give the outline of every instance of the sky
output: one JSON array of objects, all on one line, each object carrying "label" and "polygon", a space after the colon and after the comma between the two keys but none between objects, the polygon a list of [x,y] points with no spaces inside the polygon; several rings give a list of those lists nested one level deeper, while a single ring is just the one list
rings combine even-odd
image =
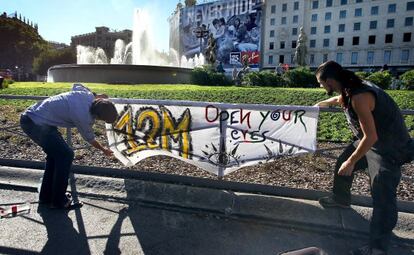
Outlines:
[{"label": "sky", "polygon": [[136,8],[148,10],[151,18],[153,39],[156,49],[161,50],[168,51],[169,45],[169,24],[167,20],[176,7],[178,0],[0,0],[0,13],[6,12],[7,14],[11,14],[15,12],[38,24],[40,34],[44,40],[70,44],[71,36],[95,32],[95,27],[104,26],[114,30],[132,29],[133,23],[133,13]]}]

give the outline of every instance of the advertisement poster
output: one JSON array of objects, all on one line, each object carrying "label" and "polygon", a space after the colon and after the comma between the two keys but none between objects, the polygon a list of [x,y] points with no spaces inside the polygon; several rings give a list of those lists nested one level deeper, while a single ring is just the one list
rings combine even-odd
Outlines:
[{"label": "advertisement poster", "polygon": [[221,62],[225,68],[230,68],[234,66],[241,67],[242,65],[241,61],[243,56],[249,56],[249,67],[259,67],[260,60],[261,8],[259,0],[228,0],[226,1],[216,1],[185,8],[182,9],[180,28],[181,55],[191,59],[195,54],[204,53],[207,46],[208,35],[212,34],[217,43],[216,52],[217,62]]}]

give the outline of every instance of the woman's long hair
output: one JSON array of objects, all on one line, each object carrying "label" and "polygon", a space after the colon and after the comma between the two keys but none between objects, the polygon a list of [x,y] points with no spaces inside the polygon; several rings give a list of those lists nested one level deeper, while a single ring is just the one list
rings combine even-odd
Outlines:
[{"label": "woman's long hair", "polygon": [[325,81],[329,78],[333,79],[337,81],[341,84],[341,94],[342,98],[343,106],[344,107],[348,108],[353,89],[363,86],[363,81],[353,72],[342,68],[342,66],[334,61],[329,61],[320,65],[314,74],[319,75],[319,80]]}]

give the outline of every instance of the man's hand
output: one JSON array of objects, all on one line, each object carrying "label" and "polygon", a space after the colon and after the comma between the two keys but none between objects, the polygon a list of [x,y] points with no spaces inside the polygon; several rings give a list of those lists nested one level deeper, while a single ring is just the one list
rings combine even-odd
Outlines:
[{"label": "man's hand", "polygon": [[351,176],[353,171],[355,167],[355,163],[353,163],[349,160],[345,160],[347,161],[343,162],[338,172],[338,175],[347,176]]},{"label": "man's hand", "polygon": [[108,148],[101,145],[98,141],[94,140],[90,142],[91,145],[96,148],[102,151],[106,156],[111,157],[113,156],[113,152]]},{"label": "man's hand", "polygon": [[105,156],[109,157],[113,157],[113,153],[110,149],[106,148],[105,148],[102,150],[105,155]]},{"label": "man's hand", "polygon": [[316,107],[327,107],[340,105],[340,104],[342,101],[342,97],[340,96],[336,96],[319,102],[314,105]]}]

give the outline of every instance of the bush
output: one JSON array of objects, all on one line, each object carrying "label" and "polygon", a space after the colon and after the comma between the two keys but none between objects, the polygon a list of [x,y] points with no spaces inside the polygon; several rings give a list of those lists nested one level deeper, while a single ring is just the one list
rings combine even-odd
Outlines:
[{"label": "bush", "polygon": [[1,85],[0,83],[0,89],[3,89],[8,88],[9,84],[13,84],[14,82],[14,80],[10,79],[4,79],[2,83]]},{"label": "bush", "polygon": [[366,78],[366,80],[373,82],[375,84],[385,90],[386,89],[388,89],[391,83],[392,79],[392,78],[391,74],[387,71],[381,71],[373,73]]},{"label": "bush", "polygon": [[355,72],[355,73],[360,79],[365,80],[366,80],[366,79],[370,74],[371,73],[360,71],[359,72]]},{"label": "bush", "polygon": [[202,67],[198,67],[194,68],[191,74],[191,83],[199,85],[205,85],[222,86],[231,85],[234,83],[222,73],[218,73],[210,66],[206,65]]},{"label": "bush", "polygon": [[242,85],[245,86],[256,86],[275,87],[281,87],[285,86],[286,83],[282,77],[278,76],[273,72],[269,71],[261,71],[259,72],[250,72],[243,76],[242,81]]},{"label": "bush", "polygon": [[318,87],[318,83],[314,73],[307,67],[299,67],[292,70],[290,70],[284,73],[283,76],[287,83],[288,87],[302,87],[307,88],[314,87]]},{"label": "bush", "polygon": [[403,89],[412,90],[414,90],[414,70],[410,70],[401,75],[400,78],[403,84]]}]

